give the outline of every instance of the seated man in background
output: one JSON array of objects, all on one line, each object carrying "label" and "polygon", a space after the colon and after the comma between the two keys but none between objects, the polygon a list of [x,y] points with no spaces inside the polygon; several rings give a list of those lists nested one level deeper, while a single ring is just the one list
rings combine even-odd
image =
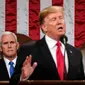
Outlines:
[{"label": "seated man in background", "polygon": [[14,70],[14,69],[16,66],[17,59],[18,55],[17,57],[17,51],[19,47],[19,43],[18,43],[16,35],[14,33],[8,31],[4,32],[1,36],[0,41],[0,49],[1,53],[0,64],[0,81],[6,81],[10,79],[13,74]]},{"label": "seated man in background", "polygon": [[[11,82],[12,84],[13,80],[16,80],[17,82],[17,78],[20,80],[26,79],[33,80],[80,80],[84,79],[84,72],[83,67],[82,56],[81,51],[72,46],[67,43],[63,42],[61,42],[61,36],[65,35],[66,29],[64,17],[64,11],[63,7],[59,6],[50,6],[41,11],[39,16],[39,20],[41,28],[45,35],[43,38],[32,45],[27,45],[29,46],[24,45],[20,50],[19,57],[20,55],[20,60],[22,56],[22,59],[26,57],[27,54],[29,57],[26,58],[26,60],[20,63],[20,62],[17,64],[23,64],[23,66],[16,69],[16,76],[13,76]],[[30,56],[28,55],[31,55],[31,58]]]}]

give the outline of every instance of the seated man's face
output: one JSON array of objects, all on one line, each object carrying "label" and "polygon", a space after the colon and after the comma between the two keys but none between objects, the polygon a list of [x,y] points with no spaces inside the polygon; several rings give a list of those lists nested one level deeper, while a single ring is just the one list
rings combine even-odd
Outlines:
[{"label": "seated man's face", "polygon": [[2,41],[1,45],[1,49],[3,53],[4,56],[9,58],[14,57],[18,56],[17,55],[17,50],[19,45],[14,36],[12,35],[8,35],[10,34],[6,35],[3,35],[1,39],[1,43]]}]

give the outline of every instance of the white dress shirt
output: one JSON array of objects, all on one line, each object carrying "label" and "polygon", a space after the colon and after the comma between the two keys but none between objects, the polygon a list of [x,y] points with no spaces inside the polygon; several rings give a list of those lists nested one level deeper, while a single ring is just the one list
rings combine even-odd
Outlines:
[{"label": "white dress shirt", "polygon": [[[11,60],[9,60],[5,57],[3,57],[3,58],[5,62],[8,73],[9,77],[11,77],[10,74],[10,70],[9,72],[10,67],[9,63],[10,61]],[[15,68],[16,63],[17,57],[11,61],[14,63],[13,65]]]},{"label": "white dress shirt", "polygon": [[[45,38],[47,44],[52,56],[54,61],[56,65],[57,68],[57,66],[56,53],[57,46],[56,45],[57,41],[51,38],[46,35]],[[61,49],[63,56],[64,54],[65,60],[66,70],[68,73],[68,61],[67,52],[66,52],[64,44],[61,42],[60,41],[61,45]]]}]

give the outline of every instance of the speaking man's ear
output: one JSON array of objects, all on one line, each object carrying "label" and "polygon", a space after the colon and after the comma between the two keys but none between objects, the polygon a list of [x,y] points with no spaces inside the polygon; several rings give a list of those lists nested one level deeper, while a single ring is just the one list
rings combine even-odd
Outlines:
[{"label": "speaking man's ear", "polygon": [[44,31],[42,32],[47,32],[47,28],[46,24],[42,24],[41,27],[41,29]]}]

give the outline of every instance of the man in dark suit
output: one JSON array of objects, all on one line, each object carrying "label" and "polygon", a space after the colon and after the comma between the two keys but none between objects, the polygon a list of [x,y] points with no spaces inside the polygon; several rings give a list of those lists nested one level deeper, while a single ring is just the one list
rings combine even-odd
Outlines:
[{"label": "man in dark suit", "polygon": [[[20,68],[16,69],[16,73],[17,77],[14,76],[13,78],[19,78],[17,79],[24,80],[22,79],[37,80],[65,80],[63,79],[70,80],[80,80],[84,79],[84,73],[82,59],[82,55],[80,51],[74,47],[66,43],[63,44],[60,40],[61,36],[65,35],[66,30],[64,18],[64,11],[63,7],[57,6],[50,6],[41,11],[39,16],[39,20],[42,31],[46,34],[45,35],[42,39],[31,45],[25,45],[20,49],[20,53],[19,56],[25,58],[25,56],[30,55],[32,56],[30,58],[30,56],[26,58],[26,60],[24,61],[22,68],[19,66]],[[59,66],[58,63],[59,58],[57,58],[58,54],[56,54],[56,50],[58,50],[58,46],[55,44],[59,42],[60,44],[60,48],[62,52],[64,63],[62,63],[63,65],[61,68],[61,69],[63,68],[64,69],[62,74],[63,74],[63,77],[61,78],[58,71]],[[21,72],[20,76],[18,77],[18,74]],[[59,64],[61,65],[61,63]],[[62,67],[64,66],[64,68]]]},{"label": "man in dark suit", "polygon": [[[4,32],[1,36],[0,41],[0,49],[1,53],[0,60],[0,81],[6,81],[10,79],[13,73],[14,69],[15,68],[11,69],[10,67],[12,66],[9,64],[13,64],[13,67],[16,67],[17,55],[17,51],[19,47],[19,43],[18,43],[16,35],[14,33],[8,31]],[[12,69],[13,71],[10,73],[10,72]]]}]

